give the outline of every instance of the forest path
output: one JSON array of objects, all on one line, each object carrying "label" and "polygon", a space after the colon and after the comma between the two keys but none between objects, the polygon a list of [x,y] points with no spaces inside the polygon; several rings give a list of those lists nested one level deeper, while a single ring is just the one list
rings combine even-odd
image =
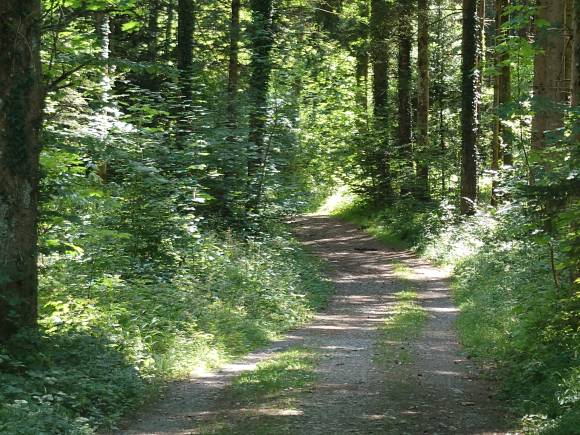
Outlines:
[{"label": "forest path", "polygon": [[[297,219],[294,224],[296,235],[313,253],[330,263],[328,276],[338,289],[327,310],[317,315],[312,323],[292,332],[282,341],[276,343],[269,349],[254,353],[216,373],[200,378],[176,383],[170,387],[164,400],[141,417],[133,427],[120,432],[126,434],[191,434],[214,433],[249,434],[506,434],[501,405],[491,397],[489,384],[480,379],[474,366],[461,355],[453,325],[457,312],[449,296],[448,279],[444,272],[418,259],[408,252],[392,250],[353,225],[326,216],[305,216]],[[256,365],[290,349],[307,349],[318,355],[314,385],[288,387],[246,400],[235,393],[230,382],[240,375],[256,369]],[[411,339],[391,337],[380,325],[397,313],[397,292],[410,289],[417,293],[417,303],[425,314],[424,324]],[[296,375],[296,371],[277,373],[267,373],[270,384],[278,376]]]}]

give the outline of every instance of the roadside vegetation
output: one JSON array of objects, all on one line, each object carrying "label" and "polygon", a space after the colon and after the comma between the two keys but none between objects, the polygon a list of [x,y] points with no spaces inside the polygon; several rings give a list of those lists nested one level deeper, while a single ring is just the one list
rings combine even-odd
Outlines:
[{"label": "roadside vegetation", "polygon": [[303,252],[284,227],[277,226],[264,235],[247,240],[208,234],[201,240],[192,237],[192,255],[175,270],[156,268],[144,270],[143,264],[129,264],[125,270],[112,259],[107,263],[101,258],[99,274],[91,263],[55,257],[42,273],[40,328],[39,333],[18,335],[0,349],[0,432],[17,435],[92,433],[95,428],[112,429],[118,419],[154,396],[163,381],[204,371],[265,344],[282,332],[307,320],[314,311],[323,307],[333,288],[321,276],[318,262]]},{"label": "roadside vegetation", "polygon": [[[479,362],[489,376],[499,379],[503,397],[521,419],[522,425],[528,433],[557,434],[573,434],[580,426],[580,335],[578,331],[580,307],[580,298],[575,286],[565,276],[555,285],[550,251],[536,231],[537,221],[520,207],[506,207],[498,210],[480,209],[474,216],[459,219],[448,204],[442,203],[429,206],[409,202],[386,208],[374,207],[352,198],[344,203],[336,200],[334,215],[358,225],[387,243],[405,247],[438,264],[453,269],[453,297],[461,312],[457,324],[461,340],[468,354]],[[386,327],[390,334],[400,324],[420,325],[420,312],[412,304],[394,316]],[[417,328],[404,326],[405,331]]]}]

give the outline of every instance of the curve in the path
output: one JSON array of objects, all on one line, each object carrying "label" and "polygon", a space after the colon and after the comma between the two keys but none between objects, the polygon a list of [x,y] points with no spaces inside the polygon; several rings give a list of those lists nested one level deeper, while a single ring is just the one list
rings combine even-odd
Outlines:
[{"label": "curve in the path", "polygon": [[[297,219],[294,225],[297,237],[315,254],[330,263],[329,277],[335,283],[337,292],[327,310],[317,315],[312,323],[289,334],[285,340],[276,343],[269,349],[254,353],[216,373],[171,385],[164,400],[141,416],[132,427],[120,432],[126,434],[202,434],[207,421],[240,413],[232,401],[227,399],[229,382],[242,372],[254,369],[258,363],[280,351],[296,345],[304,346],[321,354],[317,386],[302,398],[299,412],[288,415],[269,415],[268,433],[319,434],[506,434],[501,405],[490,396],[490,385],[480,379],[474,366],[462,356],[453,325],[457,312],[449,296],[448,277],[441,271],[419,260],[408,252],[391,250],[355,226],[332,218],[321,216],[309,216]],[[394,293],[400,289],[395,271],[396,265],[404,263],[412,273],[405,281],[412,283],[429,318],[420,336],[406,347],[411,359],[402,364],[398,360],[382,364],[377,359],[378,326],[391,315],[394,304]],[[263,433],[257,429],[253,432],[245,425],[243,430],[230,429],[227,433]]]}]

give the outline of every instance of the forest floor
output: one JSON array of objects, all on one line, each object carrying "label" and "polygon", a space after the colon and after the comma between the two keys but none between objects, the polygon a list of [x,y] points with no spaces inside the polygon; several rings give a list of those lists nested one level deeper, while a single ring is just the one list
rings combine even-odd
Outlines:
[{"label": "forest floor", "polygon": [[312,323],[292,332],[271,347],[251,354],[215,373],[170,385],[161,401],[147,409],[119,434],[202,434],[206,433],[255,434],[507,434],[507,419],[501,403],[493,397],[494,384],[483,379],[474,364],[461,353],[453,323],[458,312],[450,299],[448,278],[445,273],[404,251],[390,249],[354,225],[325,216],[307,216],[296,219],[294,226],[296,235],[310,251],[328,262],[328,275],[336,287],[336,294],[325,311],[316,315]]}]

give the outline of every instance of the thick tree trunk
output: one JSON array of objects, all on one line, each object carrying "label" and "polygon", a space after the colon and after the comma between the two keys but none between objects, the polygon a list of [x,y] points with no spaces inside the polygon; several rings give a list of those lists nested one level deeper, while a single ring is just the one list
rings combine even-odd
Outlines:
[{"label": "thick tree trunk", "polygon": [[22,328],[35,326],[37,313],[37,208],[40,149],[38,135],[41,125],[42,101],[40,53],[40,25],[41,19],[40,0],[3,0],[0,4],[0,226],[0,341],[4,341]]},{"label": "thick tree trunk", "polygon": [[537,149],[544,148],[558,139],[558,131],[563,125],[563,108],[568,102],[569,85],[566,80],[566,32],[564,26],[566,0],[537,0],[538,20],[550,24],[541,26],[537,29],[536,42],[540,51],[535,55],[534,70],[534,105],[535,113],[532,123],[532,146]]},{"label": "thick tree trunk", "polygon": [[268,91],[272,66],[270,57],[274,42],[272,14],[273,13],[272,0],[251,0],[250,5],[252,14],[251,43],[251,79],[249,91],[253,107],[250,115],[249,126],[250,130],[249,139],[251,148],[248,154],[248,175],[252,184],[251,191],[250,208],[257,208],[261,201],[264,178],[263,170],[265,163],[265,135],[268,116]]},{"label": "thick tree trunk", "polygon": [[381,138],[380,149],[376,158],[376,164],[380,179],[378,180],[377,193],[381,198],[387,201],[391,200],[394,195],[390,165],[391,152],[390,147],[390,139],[389,98],[389,50],[388,31],[389,25],[388,21],[391,10],[390,4],[383,0],[371,0],[370,38],[371,42],[371,53],[373,77],[372,91],[373,97],[373,108],[374,128]]},{"label": "thick tree trunk", "polygon": [[240,30],[240,0],[231,0],[231,10],[229,34],[229,52],[228,75],[228,83],[227,92],[228,96],[227,109],[227,120],[229,128],[236,128],[237,124],[237,110],[236,112],[239,76],[239,62],[238,58],[239,52]]},{"label": "thick tree trunk", "polygon": [[410,88],[411,76],[412,25],[411,20],[412,6],[410,0],[403,0],[399,6],[399,16],[398,39],[399,44],[398,57],[398,139],[399,157],[401,158],[402,170],[400,175],[402,183],[401,188],[401,193],[406,194],[411,193],[414,184],[413,175],[413,168],[411,128],[411,90]]},{"label": "thick tree trunk", "polygon": [[430,145],[429,134],[430,79],[429,70],[429,0],[418,0],[418,55],[417,114],[417,199],[425,200],[429,199],[429,149]]},{"label": "thick tree trunk", "polygon": [[469,215],[474,213],[477,196],[477,132],[478,128],[477,111],[477,55],[478,47],[477,38],[479,34],[477,12],[477,0],[463,0],[462,60],[462,111],[461,115],[462,135],[461,172],[461,213]]}]

